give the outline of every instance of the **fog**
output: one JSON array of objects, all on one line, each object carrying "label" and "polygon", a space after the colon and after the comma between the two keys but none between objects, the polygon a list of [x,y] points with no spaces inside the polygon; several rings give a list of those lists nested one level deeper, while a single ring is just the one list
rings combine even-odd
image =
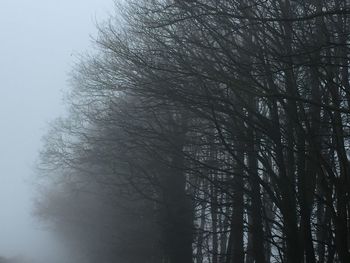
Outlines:
[{"label": "fog", "polygon": [[0,256],[11,257],[20,255],[31,257],[35,257],[40,253],[53,260],[57,258],[58,249],[57,243],[32,215],[35,193],[33,180],[35,163],[42,144],[41,139],[46,132],[48,124],[51,120],[64,113],[64,104],[62,98],[68,86],[67,81],[69,72],[76,59],[76,55],[90,48],[91,38],[96,32],[96,21],[102,21],[108,14],[113,4],[111,0],[2,0],[0,12],[0,92],[1,96],[0,111],[0,172],[1,176],[0,193]]},{"label": "fog", "polygon": [[2,1],[0,16],[0,77],[1,81],[0,120],[0,263],[164,263],[252,263],[303,263],[350,263],[350,131],[349,127],[350,113],[350,1],[201,0],[191,1],[161,0],[119,0],[120,5],[114,9],[112,0],[63,0],[14,1]]}]

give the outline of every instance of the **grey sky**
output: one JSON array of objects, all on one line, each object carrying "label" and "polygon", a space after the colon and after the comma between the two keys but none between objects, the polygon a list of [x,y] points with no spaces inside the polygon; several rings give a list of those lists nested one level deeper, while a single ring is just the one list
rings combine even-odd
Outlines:
[{"label": "grey sky", "polygon": [[49,242],[45,234],[38,230],[39,226],[33,220],[30,214],[33,195],[33,191],[28,183],[33,175],[33,166],[41,144],[41,137],[45,134],[48,122],[61,114],[64,108],[62,104],[62,91],[67,90],[67,84],[68,74],[74,61],[74,54],[88,50],[90,45],[90,35],[96,34],[95,21],[102,21],[113,8],[113,0],[0,0],[0,174],[1,178],[0,189],[0,255],[10,256],[18,254],[33,254],[43,249],[43,245]]}]

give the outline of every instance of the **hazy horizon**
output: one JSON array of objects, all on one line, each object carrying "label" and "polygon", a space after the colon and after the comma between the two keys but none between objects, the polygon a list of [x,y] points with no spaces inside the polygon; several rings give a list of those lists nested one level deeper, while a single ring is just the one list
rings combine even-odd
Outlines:
[{"label": "hazy horizon", "polygon": [[0,12],[0,30],[1,34],[0,49],[0,68],[1,88],[0,119],[1,123],[0,136],[0,172],[3,182],[0,186],[0,237],[0,256],[11,257],[19,255],[34,257],[39,253],[47,252],[48,256],[54,252],[54,240],[32,216],[32,206],[35,193],[32,182],[34,174],[34,167],[41,145],[41,139],[47,131],[48,123],[64,113],[65,106],[62,98],[68,87],[68,75],[76,59],[76,55],[91,49],[91,36],[96,35],[96,23],[104,20],[113,6],[113,0],[83,0],[69,1],[37,0],[33,1],[19,0],[3,0]]}]

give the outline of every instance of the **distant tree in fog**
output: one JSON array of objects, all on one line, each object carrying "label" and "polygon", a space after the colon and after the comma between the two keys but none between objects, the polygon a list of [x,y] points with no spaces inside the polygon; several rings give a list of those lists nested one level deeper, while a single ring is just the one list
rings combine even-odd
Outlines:
[{"label": "distant tree in fog", "polygon": [[51,135],[48,141],[41,168],[42,173],[55,171],[57,178],[56,184],[44,191],[42,201],[38,202],[36,213],[48,222],[52,222],[52,226],[58,235],[67,242],[67,246],[82,254],[82,260],[94,262],[116,260],[120,260],[124,262],[149,262],[145,258],[154,259],[158,253],[159,235],[156,214],[156,206],[153,200],[144,200],[141,192],[136,191],[130,184],[128,177],[131,173],[128,163],[120,158],[127,153],[123,151],[121,143],[126,143],[126,139],[122,142],[117,127],[106,127],[102,130],[79,131],[81,132],[67,148],[59,138],[72,136],[77,133],[76,127],[59,123],[53,130],[56,135]]}]

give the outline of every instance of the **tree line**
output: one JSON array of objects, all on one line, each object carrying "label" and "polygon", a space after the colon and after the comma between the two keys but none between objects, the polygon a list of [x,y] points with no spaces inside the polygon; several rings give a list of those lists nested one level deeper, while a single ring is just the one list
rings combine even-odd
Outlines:
[{"label": "tree line", "polygon": [[203,263],[265,263],[276,262],[297,263],[336,262],[347,263],[350,259],[350,183],[349,142],[350,92],[349,65],[350,3],[346,0],[182,0],[133,0],[117,4],[117,14],[99,28],[95,53],[83,57],[73,71],[69,117],[57,120],[46,137],[46,144],[41,154],[39,170],[53,182],[44,189],[36,211],[82,256],[84,262],[98,262]]}]

